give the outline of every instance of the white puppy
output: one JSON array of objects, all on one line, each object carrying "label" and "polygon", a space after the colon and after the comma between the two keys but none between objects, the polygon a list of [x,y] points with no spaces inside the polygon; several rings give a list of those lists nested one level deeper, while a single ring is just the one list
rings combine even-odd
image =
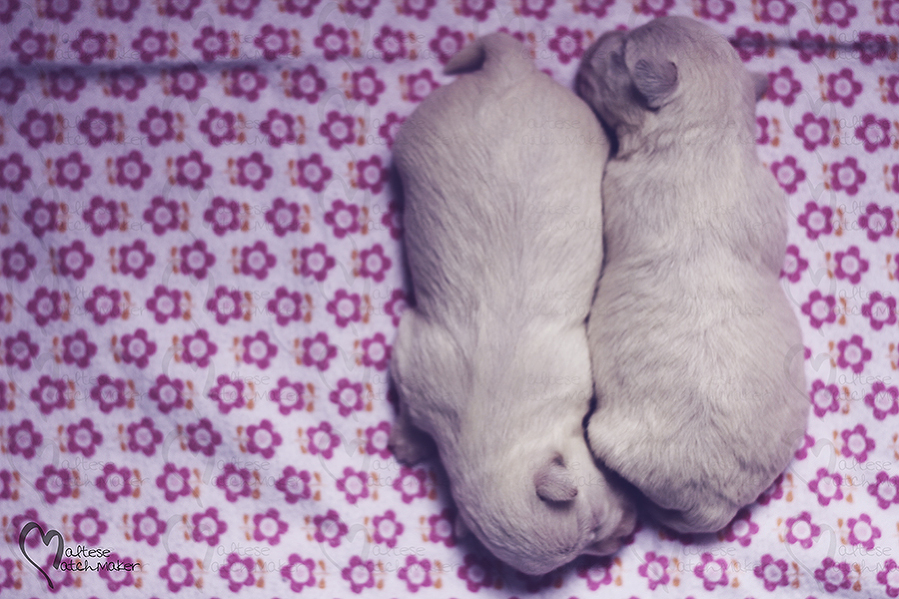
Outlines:
[{"label": "white puppy", "polygon": [[578,91],[616,133],[620,149],[607,165],[603,185],[606,260],[588,326],[598,407],[588,422],[588,440],[595,456],[632,483],[656,505],[649,508],[663,524],[682,532],[712,532],[726,525],[740,507],[752,502],[789,463],[795,441],[804,431],[809,403],[805,389],[802,339],[797,321],[778,281],[786,245],[786,218],[783,194],[769,171],[758,160],[755,148],[755,100],[764,90],[762,79],[749,73],[726,40],[706,26],[685,17],[660,18],[631,31],[604,34],[585,55],[578,74]]},{"label": "white puppy", "polygon": [[402,315],[390,368],[400,397],[400,415],[390,441],[397,458],[413,463],[427,454],[423,430],[436,442],[462,522],[495,555],[524,573],[543,574],[572,560],[581,553],[612,554],[634,527],[634,511],[622,492],[611,485],[594,463],[582,429],[593,391],[585,323],[601,264],[601,166],[608,156],[609,142],[586,103],[536,69],[523,47],[507,34],[492,34],[465,48],[447,64],[447,72],[478,69],[433,92],[401,127],[393,153],[404,191],[405,246],[416,304]]}]

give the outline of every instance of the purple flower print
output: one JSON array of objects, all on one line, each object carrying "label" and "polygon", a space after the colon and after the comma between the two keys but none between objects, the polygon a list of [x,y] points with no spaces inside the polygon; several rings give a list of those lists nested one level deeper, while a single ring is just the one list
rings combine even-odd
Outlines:
[{"label": "purple flower print", "polygon": [[846,457],[852,457],[860,463],[867,461],[868,452],[875,448],[875,441],[866,435],[867,431],[863,424],[859,424],[853,429],[845,429],[839,434],[843,440],[843,445],[841,449],[841,454]]},{"label": "purple flower print", "polygon": [[649,589],[653,591],[660,585],[666,585],[670,580],[670,576],[667,571],[669,564],[668,558],[664,556],[658,556],[653,552],[647,552],[645,556],[645,561],[638,569],[638,573],[647,579]]},{"label": "purple flower print", "polygon": [[192,514],[191,518],[192,528],[191,534],[195,542],[206,542],[211,548],[219,543],[219,537],[227,531],[227,523],[219,518],[218,510],[214,507],[210,507],[204,512],[199,512]]},{"label": "purple flower print", "polygon": [[389,112],[386,117],[383,124],[378,128],[378,134],[385,142],[388,148],[392,148],[395,139],[400,127],[405,120],[405,117],[401,118],[394,112]]},{"label": "purple flower print", "polygon": [[[613,581],[611,570],[612,563],[611,559],[607,557],[601,558],[593,558],[589,560],[584,560],[577,566],[577,573],[578,577],[585,579],[588,589],[595,591],[604,585],[610,585]],[[664,571],[658,572],[658,566],[649,566],[646,573],[651,577],[660,576],[659,580],[656,584],[667,584],[667,582],[662,582],[668,574]],[[668,564],[668,559],[664,557],[656,558],[654,552],[648,552],[647,558],[648,560],[650,555],[661,565],[662,563],[666,569]],[[447,525],[451,525],[452,520],[447,519]]]},{"label": "purple flower print", "polygon": [[458,578],[465,581],[467,589],[472,593],[478,592],[482,588],[491,588],[501,576],[500,567],[495,561],[489,558],[474,555],[469,553],[465,555],[463,564],[458,567],[457,574]]},{"label": "purple flower print", "polygon": [[887,388],[885,384],[881,381],[875,381],[872,386],[871,393],[867,394],[864,399],[864,403],[872,409],[876,420],[884,420],[886,416],[899,414],[899,387],[894,386]]},{"label": "purple flower print", "polygon": [[899,0],[885,0],[880,3],[881,9],[880,19],[881,19],[883,23],[891,25],[899,24]]},{"label": "purple flower print", "polygon": [[416,18],[422,21],[427,20],[430,10],[436,5],[436,0],[402,0],[402,3],[397,5],[401,14]]},{"label": "purple flower print", "polygon": [[773,556],[769,554],[764,554],[761,559],[760,564],[753,569],[754,575],[763,581],[766,590],[773,593],[779,586],[786,586],[790,583],[787,574],[788,566],[786,561],[782,559],[775,561]]},{"label": "purple flower print", "polygon": [[[883,569],[879,570],[876,577],[877,581],[886,588],[884,590],[888,597],[892,598],[899,597],[899,564],[893,559],[888,559],[883,565]],[[899,21],[899,16],[896,20]]]},{"label": "purple flower print", "polygon": [[373,41],[375,48],[378,50],[380,59],[389,64],[399,58],[404,58],[408,55],[405,46],[405,35],[403,31],[398,29],[394,30],[387,25],[383,25],[379,32],[375,37]]},{"label": "purple flower print", "polygon": [[354,126],[354,121],[352,117],[348,115],[341,115],[338,111],[332,110],[327,114],[326,121],[321,124],[319,128],[319,133],[325,138],[327,138],[329,146],[335,150],[339,149],[345,144],[351,144],[355,139],[353,128]]},{"label": "purple flower print", "polygon": [[240,256],[241,254],[240,272],[245,275],[254,277],[261,281],[267,278],[269,269],[274,268],[277,262],[275,256],[267,252],[267,244],[263,241],[258,241],[252,246],[245,246],[241,248]]},{"label": "purple flower print", "polygon": [[277,148],[284,144],[295,144],[298,142],[297,135],[294,130],[294,116],[285,112],[281,112],[276,109],[271,109],[267,114],[267,118],[260,125],[260,132],[268,136],[268,141],[270,145]]},{"label": "purple flower print", "polygon": [[59,0],[55,2],[49,2],[45,5],[44,14],[46,18],[51,19],[58,20],[64,24],[67,24],[71,22],[76,12],[80,9],[82,4],[81,0]]},{"label": "purple flower print", "polygon": [[79,329],[73,334],[64,336],[62,341],[63,347],[63,362],[70,366],[74,365],[81,369],[86,369],[89,365],[91,360],[97,353],[97,345],[90,341],[84,329]]},{"label": "purple flower print", "polygon": [[812,384],[810,393],[810,397],[814,413],[818,418],[822,417],[828,412],[837,412],[839,408],[839,390],[835,384],[826,385],[822,380],[815,380]]},{"label": "purple flower print", "polygon": [[58,290],[49,291],[46,287],[42,286],[36,290],[34,295],[26,305],[27,312],[33,316],[37,325],[43,327],[50,321],[60,320],[62,316],[62,296]]},{"label": "purple flower print", "polygon": [[298,177],[298,182],[301,187],[309,188],[315,192],[321,192],[332,175],[332,170],[323,164],[321,154],[315,153],[307,159],[301,159],[297,161]]},{"label": "purple flower print", "polygon": [[355,411],[361,411],[364,407],[364,403],[362,397],[362,390],[363,388],[361,383],[351,383],[347,378],[343,378],[338,381],[336,389],[329,394],[329,400],[333,403],[338,406],[340,415],[346,417]]},{"label": "purple flower print", "polygon": [[862,274],[868,271],[869,267],[869,262],[861,257],[858,247],[854,246],[850,246],[846,252],[835,252],[834,259],[837,265],[835,275],[839,279],[846,279],[855,286],[860,282]]},{"label": "purple flower print", "polygon": [[183,342],[184,349],[182,357],[185,364],[195,364],[199,368],[206,368],[209,366],[211,357],[217,353],[217,345],[209,340],[209,334],[205,329],[201,329],[195,334],[184,335]]},{"label": "purple flower print", "polygon": [[831,140],[828,138],[830,125],[827,117],[816,118],[813,113],[808,112],[803,115],[802,122],[793,129],[796,136],[803,140],[804,147],[807,151],[812,152],[819,146],[827,146]]},{"label": "purple flower print", "polygon": [[115,161],[116,167],[116,183],[120,186],[125,187],[127,186],[136,191],[140,190],[144,184],[144,180],[150,176],[152,169],[149,164],[143,161],[143,156],[141,152],[137,150],[133,150],[124,156],[117,157]]},{"label": "purple flower print", "polygon": [[164,466],[162,474],[156,478],[155,483],[158,488],[164,491],[166,501],[170,502],[174,502],[180,497],[186,497],[191,495],[192,490],[189,483],[190,471],[187,467],[179,468],[169,461]]},{"label": "purple flower print", "polygon": [[208,456],[214,455],[216,447],[222,443],[222,437],[220,433],[213,429],[211,421],[206,418],[202,418],[199,422],[186,425],[186,431],[188,439],[188,447],[190,451]]},{"label": "purple flower print", "polygon": [[849,543],[854,546],[861,546],[870,551],[874,549],[876,539],[881,537],[881,530],[873,525],[871,518],[868,514],[862,514],[858,519],[854,518],[849,518],[847,525],[850,530],[849,539]]},{"label": "purple flower print", "polygon": [[845,68],[836,73],[832,73],[827,76],[827,99],[832,102],[840,102],[847,108],[853,106],[857,96],[861,94],[863,87],[861,83],[853,78],[853,72],[850,68]]},{"label": "purple flower print", "polygon": [[248,21],[252,19],[254,11],[259,4],[261,0],[226,0],[224,8],[225,14],[236,16]]},{"label": "purple flower print", "polygon": [[275,60],[280,56],[289,54],[291,51],[289,40],[289,31],[285,28],[275,28],[272,24],[268,23],[262,27],[259,33],[254,39],[253,43],[262,53],[263,59],[271,61]]},{"label": "purple flower print", "polygon": [[[202,28],[200,32],[200,36],[194,39],[192,46],[201,52],[205,62],[213,62],[216,58],[227,56],[229,45],[229,36],[227,31],[223,29],[217,30],[212,27],[207,25]],[[202,0],[195,0],[198,2]]]},{"label": "purple flower print", "polygon": [[[890,104],[899,104],[899,75],[890,75],[886,80],[886,90],[887,88],[886,101]],[[2,72],[0,72],[0,81],[2,81]],[[2,88],[2,83],[0,83],[0,88]],[[2,92],[0,92],[0,97],[2,97]]]},{"label": "purple flower print", "polygon": [[212,167],[203,160],[203,154],[197,150],[193,150],[189,154],[177,157],[175,161],[177,172],[175,180],[178,185],[191,188],[198,191],[203,189],[205,185],[205,180],[212,175]]},{"label": "purple flower print", "polygon": [[106,142],[111,142],[115,140],[115,117],[112,112],[106,111],[101,112],[97,107],[91,107],[86,113],[84,119],[78,123],[78,129],[80,133],[86,137],[90,146],[94,147],[98,147]]},{"label": "purple flower print", "polygon": [[155,428],[153,420],[145,416],[141,421],[132,423],[127,426],[127,444],[130,451],[136,453],[141,452],[147,456],[151,456],[155,454],[156,450],[156,446],[162,442],[163,436],[162,432]]},{"label": "purple flower print", "polygon": [[107,502],[112,503],[117,502],[121,498],[132,496],[132,481],[136,479],[133,472],[128,467],[117,468],[112,462],[108,462],[104,467],[102,474],[95,479],[95,485],[99,490],[103,492]]},{"label": "purple flower print", "polygon": [[0,69],[0,99],[9,104],[16,104],[20,95],[25,90],[25,80],[15,75],[11,67]]},{"label": "purple flower print", "polygon": [[[26,113],[25,118],[20,124],[17,130],[20,135],[27,140],[28,145],[32,148],[36,149],[46,143],[52,143],[55,137],[54,119],[52,113],[48,112],[41,112],[32,108]],[[16,153],[12,155],[20,157],[18,161],[21,164],[21,155]],[[13,191],[21,191],[21,185],[18,188]]]},{"label": "purple flower print", "polygon": [[134,334],[126,334],[121,337],[121,357],[125,364],[133,364],[137,367],[143,369],[149,364],[149,358],[157,352],[157,344],[148,338],[148,334],[146,330],[142,328],[138,328]]},{"label": "purple flower print", "polygon": [[781,25],[787,25],[797,11],[794,5],[787,0],[760,0],[761,9],[760,20],[764,23],[771,23]]},{"label": "purple flower print", "polygon": [[332,227],[335,237],[341,239],[348,234],[357,232],[361,229],[359,221],[359,207],[352,204],[346,204],[343,200],[337,199],[332,202],[331,210],[325,213],[324,218],[324,222]]},{"label": "purple flower print", "polygon": [[137,99],[141,90],[147,86],[146,78],[133,67],[124,67],[124,68],[111,71],[107,75],[110,81],[110,90],[114,98],[124,98],[125,100],[133,102]]},{"label": "purple flower print", "polygon": [[230,91],[236,97],[245,97],[248,102],[255,102],[259,97],[260,91],[267,87],[267,77],[257,72],[257,67],[246,67],[248,68],[234,69],[231,73],[231,84]]},{"label": "purple flower print", "polygon": [[99,512],[96,508],[92,507],[81,513],[76,513],[73,517],[73,524],[74,526],[73,537],[76,543],[83,543],[89,545],[98,545],[101,537],[108,529],[108,524],[100,518]]},{"label": "purple flower print", "polygon": [[287,416],[292,412],[302,410],[305,405],[304,394],[304,388],[302,384],[298,382],[290,383],[286,377],[280,377],[278,381],[278,387],[271,390],[269,396],[272,401],[278,404],[280,414]]},{"label": "purple flower print", "polygon": [[192,244],[184,244],[179,250],[181,272],[186,275],[192,276],[199,280],[206,279],[209,269],[216,263],[216,257],[212,253],[208,252],[206,242],[202,239],[198,239]]},{"label": "purple flower print", "polygon": [[269,342],[269,337],[267,332],[263,331],[258,331],[255,336],[245,335],[242,340],[243,352],[242,358],[246,364],[254,364],[261,369],[267,369],[278,352],[277,346]]},{"label": "purple flower print", "polygon": [[345,5],[347,13],[353,15],[357,14],[363,19],[368,19],[372,16],[374,8],[377,6],[380,0],[347,0]]},{"label": "purple flower print", "polygon": [[781,187],[788,193],[793,193],[798,189],[798,184],[806,179],[806,172],[798,166],[796,158],[792,156],[786,156],[783,162],[779,162],[775,161],[771,166],[771,170]]},{"label": "purple flower print", "polygon": [[212,146],[217,147],[225,143],[233,143],[237,141],[236,124],[236,117],[233,112],[229,111],[223,112],[216,107],[211,107],[206,114],[206,118],[200,121],[199,130],[207,135],[208,141]]},{"label": "purple flower print", "polygon": [[330,422],[324,421],[317,427],[313,426],[308,428],[306,432],[309,439],[309,443],[308,447],[310,454],[315,455],[319,454],[325,459],[331,459],[333,452],[340,444],[340,438],[332,432],[332,427]]},{"label": "purple flower print", "polygon": [[170,110],[162,111],[156,106],[151,106],[147,111],[144,119],[141,120],[138,125],[139,130],[147,136],[147,140],[150,145],[155,147],[160,145],[165,141],[170,141],[175,139],[175,132],[173,124],[174,120],[174,115]]},{"label": "purple flower print", "polygon": [[221,325],[226,325],[230,319],[238,320],[243,316],[243,312],[241,308],[241,297],[240,292],[235,289],[229,290],[227,287],[219,285],[215,291],[215,295],[208,300],[206,304],[206,309],[211,312],[215,313],[216,322]]},{"label": "purple flower print", "polygon": [[889,206],[885,206],[881,208],[875,203],[871,202],[866,208],[865,214],[859,216],[858,222],[867,232],[868,239],[873,242],[878,241],[880,237],[892,237],[894,230],[893,209]]},{"label": "purple flower print", "polygon": [[282,437],[278,432],[274,430],[272,422],[267,419],[263,419],[259,425],[249,425],[246,430],[248,439],[247,446],[247,450],[252,454],[259,454],[266,459],[271,459],[274,455],[277,447],[282,444]]},{"label": "purple flower print", "polygon": [[270,508],[264,513],[258,513],[253,516],[254,529],[253,538],[257,541],[264,541],[271,545],[278,545],[281,535],[285,534],[289,528],[287,522],[280,519],[278,510],[274,508]]},{"label": "purple flower print", "polygon": [[584,34],[582,30],[576,29],[569,30],[566,26],[559,26],[556,30],[556,35],[548,41],[548,47],[558,56],[561,63],[566,64],[581,57],[583,53]]},{"label": "purple flower print", "polygon": [[712,19],[722,23],[727,22],[729,15],[735,11],[734,3],[729,0],[700,0],[699,7],[699,16],[706,19]]},{"label": "purple flower print", "polygon": [[216,477],[214,484],[225,492],[226,501],[233,503],[240,497],[249,497],[251,494],[250,484],[251,474],[249,470],[245,468],[238,469],[233,463],[226,463],[220,476]]},{"label": "purple flower print", "polygon": [[119,228],[120,222],[118,214],[118,206],[114,200],[104,201],[101,196],[94,196],[91,200],[89,207],[81,214],[84,221],[90,228],[93,235],[99,237],[108,231],[115,231]]},{"label": "purple flower print", "polygon": [[29,253],[28,248],[24,242],[19,241],[12,247],[3,248],[0,252],[0,261],[2,261],[2,273],[5,278],[13,278],[20,282],[26,281],[37,262],[35,257]]},{"label": "purple flower print", "polygon": [[819,504],[825,507],[829,505],[831,501],[842,500],[844,495],[841,488],[843,479],[842,475],[837,473],[831,474],[824,468],[820,468],[816,474],[816,478],[808,484],[808,488],[817,495]]},{"label": "purple flower print", "polygon": [[859,188],[866,180],[866,173],[862,170],[858,168],[857,158],[849,156],[843,163],[836,162],[831,165],[831,169],[832,175],[830,183],[835,191],[844,191],[849,195],[854,195],[859,192]]},{"label": "purple flower print", "polygon": [[890,121],[886,118],[882,118],[878,119],[874,114],[869,113],[864,116],[861,125],[855,129],[855,138],[862,141],[866,152],[872,153],[881,148],[886,148],[890,146],[891,139],[890,132]]},{"label": "purple flower print", "polygon": [[166,55],[168,51],[168,36],[166,32],[162,30],[154,30],[149,27],[143,27],[140,31],[139,37],[132,42],[131,47],[139,53],[142,62],[149,63]]},{"label": "purple flower print", "polygon": [[102,326],[108,320],[116,320],[121,314],[121,295],[119,291],[115,289],[107,290],[105,286],[100,285],[94,288],[90,296],[85,302],[85,308],[92,316],[95,323]]},{"label": "purple flower print", "polygon": [[337,356],[337,347],[330,344],[327,333],[320,332],[314,337],[308,337],[302,340],[303,352],[303,364],[306,366],[315,366],[321,371],[327,371],[330,361]]},{"label": "purple flower print", "polygon": [[72,497],[73,476],[70,470],[56,468],[52,465],[47,465],[43,467],[42,475],[36,480],[35,487],[43,496],[43,500],[50,505],[55,504],[58,499]]},{"label": "purple flower print", "polygon": [[195,65],[190,65],[173,69],[169,74],[171,83],[171,92],[176,96],[182,96],[189,101],[194,101],[198,99],[200,92],[207,84],[207,79]]},{"label": "purple flower print", "polygon": [[883,60],[888,58],[893,50],[891,44],[886,35],[878,33],[876,34],[864,31],[859,33],[858,40],[852,44],[853,50],[858,51],[860,56],[860,61],[865,65],[870,65],[876,60]]},{"label": "purple flower print", "polygon": [[897,302],[895,297],[883,297],[880,292],[875,291],[869,296],[870,302],[863,305],[861,310],[862,315],[870,319],[870,324],[873,330],[879,331],[885,326],[894,325],[897,321]]},{"label": "purple flower print", "polygon": [[308,471],[304,470],[298,472],[293,466],[287,466],[283,471],[281,477],[276,481],[275,488],[285,494],[285,501],[291,505],[302,499],[309,499],[312,495],[309,483],[311,476]]},{"label": "purple flower print", "polygon": [[809,317],[812,328],[820,329],[824,323],[833,323],[836,319],[836,314],[834,309],[836,301],[835,297],[831,295],[823,296],[820,291],[814,290],[810,295],[808,301],[801,306],[802,313]]},{"label": "purple flower print", "polygon": [[410,593],[415,593],[424,587],[429,587],[433,585],[430,572],[432,568],[431,561],[427,559],[420,560],[415,556],[411,555],[406,557],[405,566],[400,568],[398,572],[398,579],[405,580]]},{"label": "purple flower print", "polygon": [[66,385],[64,380],[60,379],[52,379],[46,375],[42,375],[39,380],[38,385],[31,390],[29,395],[31,400],[35,402],[40,408],[41,414],[49,414],[56,409],[64,409],[66,405]]},{"label": "purple flower print", "polygon": [[820,17],[823,24],[828,25],[836,25],[841,28],[845,28],[849,26],[850,20],[857,15],[857,9],[853,6],[849,0],[822,0]]},{"label": "purple flower print", "polygon": [[101,433],[94,429],[94,424],[92,420],[87,418],[83,418],[76,424],[69,424],[66,429],[68,440],[66,447],[71,454],[80,453],[86,457],[90,457],[94,455],[98,446],[102,443],[103,437]]},{"label": "purple flower print", "polygon": [[303,69],[295,69],[291,71],[290,76],[291,86],[289,92],[294,98],[305,100],[311,104],[315,104],[318,100],[320,96],[327,88],[326,80],[320,77],[316,67],[310,64]]},{"label": "purple flower print", "polygon": [[874,483],[867,486],[867,493],[875,498],[880,508],[885,510],[896,508],[891,508],[891,504],[899,504],[899,474],[891,477],[884,470],[877,473]]},{"label": "purple flower print", "polygon": [[218,236],[222,236],[229,231],[237,231],[240,227],[240,220],[239,216],[240,210],[239,204],[233,200],[226,200],[220,196],[214,197],[210,207],[205,210],[203,216],[204,220],[210,224],[214,233]]},{"label": "purple flower print", "polygon": [[837,347],[840,354],[837,363],[840,368],[850,368],[856,375],[863,371],[866,362],[871,361],[872,355],[871,350],[864,347],[862,338],[858,335],[854,335],[848,340],[842,340],[838,342]]},{"label": "purple flower print", "polygon": [[[735,32],[733,44],[743,62],[748,62],[754,57],[763,55],[766,50],[766,40],[764,34],[759,31],[753,31],[743,26],[739,26]],[[673,4],[673,0],[667,0],[665,1]]]},{"label": "purple flower print", "polygon": [[693,570],[694,575],[703,581],[703,587],[708,591],[713,591],[716,586],[727,586],[729,579],[727,574],[728,564],[724,559],[714,559],[711,553],[706,552],[701,555],[701,562]]},{"label": "purple flower print", "polygon": [[300,206],[295,202],[287,203],[283,198],[279,197],[274,200],[272,208],[265,212],[265,220],[270,224],[275,235],[279,237],[283,237],[289,232],[298,232],[300,227],[299,216]]},{"label": "purple flower print", "polygon": [[425,483],[427,479],[427,472],[422,468],[412,469],[406,466],[401,466],[400,472],[394,481],[392,487],[401,494],[402,501],[407,504],[411,503],[414,499],[426,497],[427,493],[427,488]]},{"label": "purple flower print", "polygon": [[63,99],[68,102],[73,103],[77,101],[80,95],[80,91],[86,87],[86,79],[75,73],[74,69],[68,68],[64,68],[57,71],[50,71],[49,76],[50,96],[56,99]]},{"label": "purple flower print", "polygon": [[382,421],[375,427],[367,427],[365,430],[366,443],[365,448],[365,453],[369,455],[377,455],[384,459],[390,458],[391,452],[388,445],[391,426],[388,422]]},{"label": "purple flower print", "polygon": [[41,238],[47,232],[55,231],[57,226],[56,221],[57,215],[59,211],[59,205],[54,202],[45,202],[40,198],[33,198],[23,216],[24,221],[31,227],[32,232],[36,237]]},{"label": "purple flower print", "polygon": [[298,554],[293,553],[289,556],[287,564],[282,567],[280,572],[283,579],[290,581],[290,588],[293,593],[300,593],[306,587],[313,588],[316,583],[316,579],[313,573],[315,569],[315,562],[311,558],[305,559],[301,558]]},{"label": "purple flower print", "polygon": [[424,69],[416,74],[412,74],[408,75],[406,80],[407,94],[407,99],[412,102],[419,102],[428,96],[431,92],[439,87],[439,84],[434,80],[433,75],[430,69]]},{"label": "purple flower print", "polygon": [[327,543],[332,547],[340,546],[341,538],[348,533],[348,526],[341,521],[337,512],[331,509],[324,516],[318,515],[313,517],[313,523],[316,528],[314,535],[315,540],[319,543]]},{"label": "purple flower print", "polygon": [[315,7],[319,4],[321,0],[285,0],[284,6],[288,13],[293,14],[297,14],[301,17],[308,17],[312,15]]},{"label": "purple flower print", "polygon": [[796,97],[802,89],[801,83],[793,75],[793,71],[790,67],[784,66],[780,71],[768,73],[768,78],[769,82],[766,95],[769,100],[779,100],[788,106],[793,104]]},{"label": "purple flower print", "polygon": [[91,388],[90,395],[91,399],[98,402],[101,410],[104,414],[109,414],[114,408],[126,407],[125,388],[125,381],[122,379],[112,379],[108,374],[101,374],[98,378],[95,386]]},{"label": "purple flower print", "polygon": [[166,522],[159,518],[159,513],[156,507],[151,506],[144,512],[134,514],[132,518],[134,525],[132,531],[133,538],[137,541],[145,541],[151,546],[156,546],[159,542],[161,534],[164,534],[167,528]]},{"label": "purple flower print", "polygon": [[91,64],[95,60],[103,58],[107,51],[107,45],[109,41],[109,35],[103,32],[93,30],[89,28],[85,28],[80,31],[78,37],[73,41],[71,46],[73,51],[77,54],[81,63],[87,65]]},{"label": "purple flower print", "polygon": [[[532,17],[538,20],[545,20],[548,16],[550,8],[555,4],[555,0],[531,0],[520,4],[519,9],[522,16]],[[576,12],[585,12],[584,5],[590,3],[584,2],[576,8]],[[603,4],[602,0],[598,4]]]},{"label": "purple flower print", "polygon": [[86,251],[85,243],[80,240],[76,240],[69,246],[64,246],[59,249],[58,254],[58,267],[59,273],[63,276],[71,276],[77,280],[81,280],[85,277],[87,269],[93,265],[94,261],[93,255]]},{"label": "purple flower print", "polygon": [[103,0],[103,16],[110,19],[117,18],[126,23],[130,22],[133,18],[136,11],[140,4],[140,0]]},{"label": "purple flower print", "polygon": [[389,301],[384,304],[384,312],[392,317],[392,325],[398,328],[401,316],[407,305],[404,292],[400,289],[395,289],[392,293]]},{"label": "purple flower print", "polygon": [[[31,178],[32,170],[26,163],[25,165],[21,154],[14,152],[7,158],[0,158],[0,189],[8,189],[16,193],[21,192],[24,188],[24,183]],[[2,80],[0,80],[0,85],[2,85]]]},{"label": "purple flower print", "polygon": [[227,414],[233,409],[239,409],[247,403],[244,397],[244,383],[239,378],[233,381],[226,375],[220,375],[217,379],[217,384],[209,391],[209,398],[218,403],[218,408],[221,413]]},{"label": "purple flower print", "polygon": [[148,309],[155,315],[154,320],[160,324],[164,324],[170,319],[177,319],[181,317],[182,313],[180,304],[182,295],[180,291],[176,289],[170,290],[161,285],[155,287],[153,297],[148,298],[146,305]]},{"label": "purple flower print", "polygon": [[36,454],[43,441],[43,435],[39,432],[35,430],[34,425],[30,419],[25,419],[17,425],[10,425],[7,429],[7,448],[12,455],[19,455],[28,460],[32,459]]},{"label": "purple flower print", "polygon": [[359,322],[362,318],[360,310],[360,306],[361,300],[359,295],[354,293],[350,294],[344,289],[339,289],[332,300],[327,303],[326,310],[335,317],[335,321],[338,327],[344,328],[351,322]]},{"label": "purple flower print", "polygon": [[194,566],[194,561],[190,558],[181,559],[176,553],[169,553],[166,564],[160,568],[158,573],[160,578],[166,581],[167,588],[170,593],[176,593],[183,588],[189,588],[193,586],[195,581],[191,571]]},{"label": "purple flower print", "polygon": [[388,510],[381,516],[374,516],[373,521],[373,528],[372,535],[375,543],[381,545],[385,545],[390,548],[396,547],[399,535],[401,535],[405,528],[401,521],[397,521],[396,513],[392,510]]},{"label": "purple flower print", "polygon": [[263,155],[259,152],[254,152],[248,157],[241,157],[236,160],[236,164],[238,172],[237,179],[238,184],[242,186],[248,186],[256,191],[260,191],[265,187],[266,181],[272,177],[273,173],[272,167],[264,163]]},{"label": "purple flower print", "polygon": [[54,174],[56,184],[60,187],[69,187],[74,191],[78,191],[82,189],[85,180],[90,177],[92,170],[88,164],[84,164],[81,153],[76,151],[71,153],[65,157],[56,158]]},{"label": "purple flower print", "polygon": [[155,196],[151,201],[151,206],[146,209],[143,213],[144,220],[151,225],[155,235],[160,236],[171,230],[177,230],[180,224],[178,213],[179,208],[177,200],[166,200],[161,196]]},{"label": "purple flower print", "polygon": [[341,575],[343,579],[350,583],[352,592],[358,594],[362,593],[363,589],[374,587],[375,582],[373,573],[374,569],[374,564],[373,560],[363,561],[361,557],[355,555],[351,557],[348,567],[341,569]]},{"label": "purple flower print", "polygon": [[[37,522],[45,531],[50,528],[47,523],[39,518],[37,511],[33,508],[29,508],[24,513],[12,517],[11,522],[11,530],[20,531],[28,521]],[[27,537],[25,542],[28,547],[33,548],[38,547],[40,536],[39,534],[32,534]]]},{"label": "purple flower print", "polygon": [[346,28],[336,28],[330,23],[325,23],[321,28],[320,35],[314,38],[313,43],[316,48],[320,48],[323,52],[324,60],[331,61],[337,60],[340,56],[348,56],[351,52],[348,44],[349,32]]},{"label": "purple flower print", "polygon": [[9,367],[15,366],[21,370],[26,371],[30,369],[32,364],[32,360],[38,356],[39,350],[39,346],[31,341],[30,335],[27,331],[21,330],[14,336],[6,337],[3,343],[4,352],[3,359],[4,363]]},{"label": "purple flower print", "polygon": [[375,244],[372,248],[361,250],[359,257],[360,263],[359,276],[366,278],[370,278],[377,282],[384,281],[386,271],[392,266],[392,261],[384,255],[384,250],[381,244]]},{"label": "purple flower print", "polygon": [[276,321],[279,326],[286,326],[292,321],[300,321],[303,317],[302,305],[303,299],[301,294],[296,291],[290,292],[283,286],[276,289],[274,297],[267,302],[266,309],[271,313],[276,316]]},{"label": "purple flower print", "polygon": [[40,60],[47,57],[49,37],[45,34],[40,32],[34,32],[27,28],[20,31],[18,36],[10,45],[10,50],[17,54],[17,61],[23,65],[29,65],[35,60]]},{"label": "purple flower print", "polygon": [[300,250],[301,272],[303,276],[311,276],[320,282],[326,279],[328,271],[335,267],[336,262],[334,258],[328,255],[324,244],[318,243],[310,248],[303,248]]},{"label": "purple flower print", "polygon": [[362,340],[362,344],[363,356],[362,361],[364,366],[373,366],[377,370],[381,371],[386,370],[390,360],[391,352],[391,348],[387,344],[383,333],[376,333],[373,337]]},{"label": "purple flower print", "polygon": [[833,593],[840,589],[847,589],[851,586],[850,573],[850,564],[846,562],[837,563],[830,557],[823,559],[822,568],[815,570],[815,579],[823,583],[825,591],[829,593]]}]

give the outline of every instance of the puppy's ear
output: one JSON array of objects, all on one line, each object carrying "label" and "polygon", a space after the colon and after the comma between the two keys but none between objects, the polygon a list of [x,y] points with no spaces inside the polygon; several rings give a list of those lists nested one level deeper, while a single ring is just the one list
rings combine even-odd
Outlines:
[{"label": "puppy's ear", "polygon": [[676,65],[672,62],[641,58],[636,62],[632,75],[634,85],[647,101],[649,108],[659,108],[676,89],[678,85],[678,73]]},{"label": "puppy's ear", "polygon": [[751,74],[753,82],[756,101],[760,101],[766,92],[769,84],[769,80],[767,75],[762,73],[752,72]]},{"label": "puppy's ear", "polygon": [[578,489],[573,478],[566,467],[558,459],[547,462],[535,475],[534,480],[537,494],[542,500],[552,502],[565,502],[573,500],[578,495]]}]

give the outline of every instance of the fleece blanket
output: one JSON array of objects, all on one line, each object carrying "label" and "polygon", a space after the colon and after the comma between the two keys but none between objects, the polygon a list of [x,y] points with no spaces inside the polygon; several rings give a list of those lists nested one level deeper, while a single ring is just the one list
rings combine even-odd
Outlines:
[{"label": "fleece blanket", "polygon": [[[899,2],[892,0],[452,0],[1,0],[0,9],[0,520],[0,597],[403,597],[414,595],[444,597],[896,597],[899,593],[899,222]],[[450,81],[441,67],[465,42],[501,28],[523,40],[540,67],[569,88],[582,51],[605,30],[634,27],[666,13],[693,16],[730,38],[749,68],[768,74],[770,88],[758,108],[757,151],[781,184],[789,214],[789,241],[781,280],[803,329],[811,418],[787,471],[718,535],[676,535],[645,519],[626,547],[608,558],[584,558],[541,578],[521,576],[453,532],[454,511],[439,464],[399,465],[385,446],[394,417],[388,367],[395,330],[410,293],[403,279],[401,214],[390,178],[391,146],[399,126],[429,93]]]}]

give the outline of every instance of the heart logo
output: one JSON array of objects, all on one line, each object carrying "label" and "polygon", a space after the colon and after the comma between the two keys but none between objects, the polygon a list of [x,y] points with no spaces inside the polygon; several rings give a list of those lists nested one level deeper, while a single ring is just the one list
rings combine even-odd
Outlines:
[{"label": "heart logo", "polygon": [[40,524],[34,522],[30,522],[22,528],[19,537],[19,547],[24,557],[36,568],[44,575],[51,589],[54,588],[53,582],[46,572],[35,562],[29,556],[26,551],[25,542],[27,536],[35,527],[41,532],[41,540],[45,546],[49,547],[50,542],[55,538],[59,539],[55,557],[53,563],[53,567],[58,569],[60,565],[64,550],[64,540],[62,535],[57,531],[52,529],[45,533]]}]

